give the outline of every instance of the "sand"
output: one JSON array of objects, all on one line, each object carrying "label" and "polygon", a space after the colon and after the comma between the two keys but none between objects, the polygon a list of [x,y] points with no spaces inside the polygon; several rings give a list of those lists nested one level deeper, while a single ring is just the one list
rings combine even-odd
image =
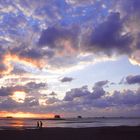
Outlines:
[{"label": "sand", "polygon": [[119,127],[108,127],[90,128],[51,128],[33,129],[27,129],[23,130],[19,129],[7,130],[0,130],[0,140],[140,140],[140,126],[134,127],[121,126]]}]

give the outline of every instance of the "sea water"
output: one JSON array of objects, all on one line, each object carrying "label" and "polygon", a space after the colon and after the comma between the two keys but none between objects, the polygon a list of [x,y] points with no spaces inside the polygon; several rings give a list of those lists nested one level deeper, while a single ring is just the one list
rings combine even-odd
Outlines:
[{"label": "sea water", "polygon": [[59,120],[37,119],[30,119],[12,118],[1,118],[0,121],[0,129],[21,128],[26,128],[35,129],[37,125],[37,121],[42,121],[43,123],[43,127],[65,127],[76,128],[93,127],[113,126],[140,126],[140,118],[78,118],[70,118]]}]

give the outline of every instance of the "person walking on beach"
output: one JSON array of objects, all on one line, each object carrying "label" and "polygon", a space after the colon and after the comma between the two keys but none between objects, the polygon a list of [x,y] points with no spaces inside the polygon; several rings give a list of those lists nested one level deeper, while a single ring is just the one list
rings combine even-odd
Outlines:
[{"label": "person walking on beach", "polygon": [[39,125],[39,121],[37,121],[37,128],[41,127]]},{"label": "person walking on beach", "polygon": [[43,124],[41,120],[40,123],[40,128],[42,128]]},{"label": "person walking on beach", "polygon": [[37,128],[42,128],[43,124],[43,122],[41,121],[37,121]]}]

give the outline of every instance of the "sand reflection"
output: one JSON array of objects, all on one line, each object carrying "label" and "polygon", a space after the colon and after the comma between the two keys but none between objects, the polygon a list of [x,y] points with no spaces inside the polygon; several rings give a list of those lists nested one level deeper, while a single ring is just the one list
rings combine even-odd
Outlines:
[{"label": "sand reflection", "polygon": [[24,125],[24,120],[21,119],[17,120],[12,119],[12,121],[11,119],[9,123],[11,127],[23,127]]}]

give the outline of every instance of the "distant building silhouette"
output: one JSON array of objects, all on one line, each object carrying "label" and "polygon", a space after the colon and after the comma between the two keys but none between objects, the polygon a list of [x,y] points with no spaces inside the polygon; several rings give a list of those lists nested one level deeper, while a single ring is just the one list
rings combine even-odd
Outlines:
[{"label": "distant building silhouette", "polygon": [[10,119],[14,118],[12,116],[7,116],[6,118]]},{"label": "distant building silhouette", "polygon": [[55,115],[54,118],[56,119],[60,119],[61,118],[60,115]]},{"label": "distant building silhouette", "polygon": [[83,117],[81,116],[77,116],[78,119],[81,119]]}]

